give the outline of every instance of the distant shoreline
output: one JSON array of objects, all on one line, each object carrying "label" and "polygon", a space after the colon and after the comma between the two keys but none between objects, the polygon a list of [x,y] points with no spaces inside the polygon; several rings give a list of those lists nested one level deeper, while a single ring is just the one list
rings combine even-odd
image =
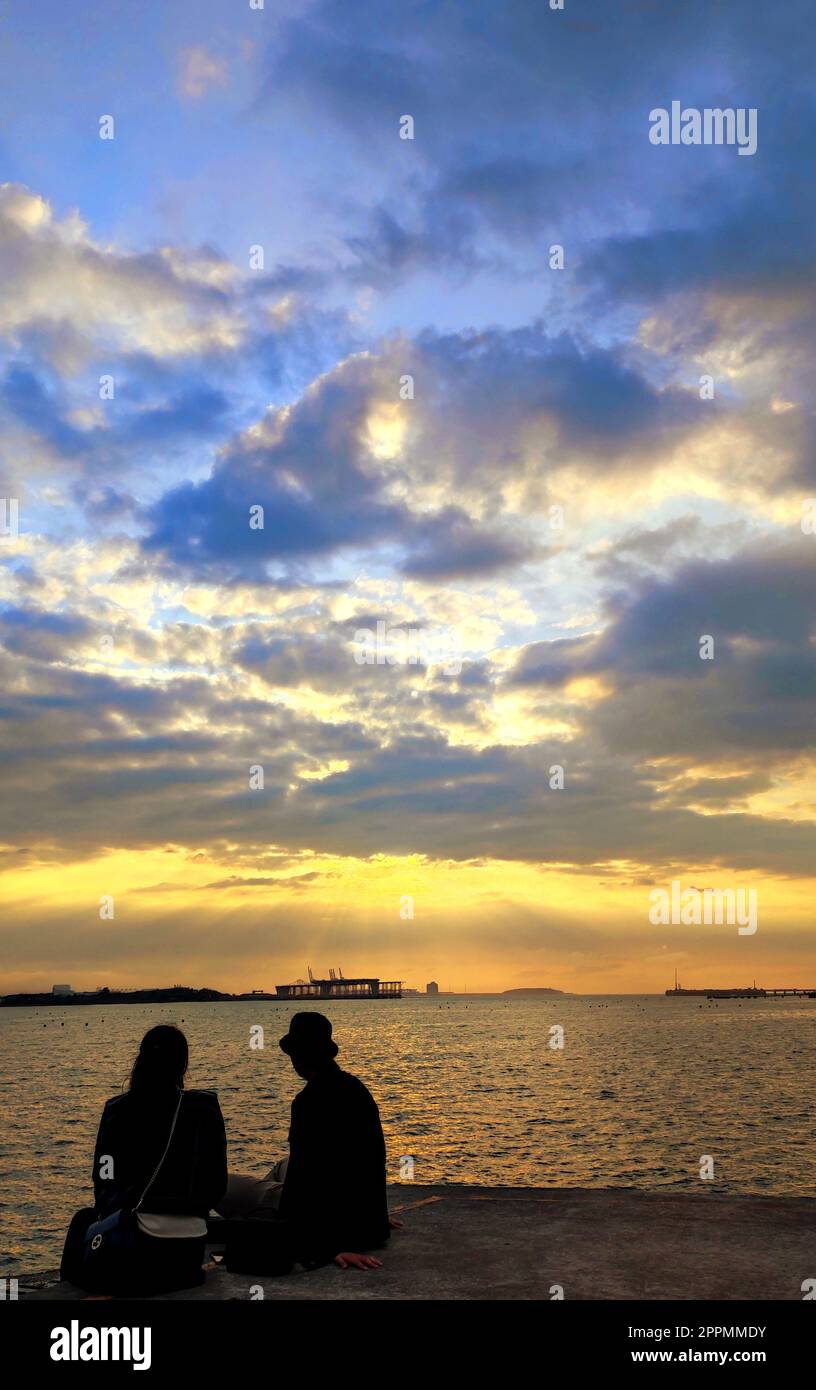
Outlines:
[{"label": "distant shoreline", "polygon": [[[154,988],[123,990],[104,989],[96,991],[78,991],[67,994],[56,994],[52,992],[8,994],[0,997],[0,1007],[36,1007],[106,1005],[241,1002],[265,1003],[272,1002],[286,1004],[317,1002],[323,1004],[354,1002],[354,996],[340,994],[325,998],[317,996],[300,1000],[293,996],[264,992],[229,993],[210,989],[195,989],[191,987],[177,986],[166,988]],[[440,990],[437,994],[418,994],[406,997],[432,1000],[454,997],[453,992]],[[359,996],[356,1002],[394,1002],[389,995],[375,996]]]},{"label": "distant shoreline", "polygon": [[264,993],[229,994],[211,989],[200,989],[178,986],[162,989],[122,990],[78,991],[70,994],[36,993],[13,994],[0,997],[0,1007],[27,1007],[159,1003],[201,1003],[256,1001],[261,1002],[286,1002],[277,995]]},{"label": "distant shoreline", "polygon": [[[172,987],[163,989],[79,991],[68,994],[55,994],[51,992],[10,994],[0,997],[0,1007],[35,1007],[144,1004],[242,1002],[272,1002],[293,1005],[292,997],[263,992],[228,993],[210,989],[196,989],[185,987]],[[440,991],[436,994],[417,993],[403,998],[442,999],[473,997],[498,998],[513,996],[519,997],[564,996],[564,991],[548,988],[524,988],[501,991],[471,992]],[[319,1003],[355,1002],[339,994],[336,998],[311,1000]],[[365,998],[365,1002],[376,1002],[376,999]]]},{"label": "distant shoreline", "polygon": [[[292,998],[265,992],[228,993],[211,989],[198,989],[180,986],[160,989],[78,991],[68,995],[55,995],[51,992],[8,994],[0,997],[0,1007],[38,1008],[88,1006],[159,1004],[230,1003],[240,1002],[285,1004],[291,1006],[296,1002]],[[492,999],[533,999],[540,998],[571,999],[662,998],[671,991],[627,991],[594,994],[560,990],[550,987],[524,987],[498,991],[440,991],[436,994],[402,995],[402,1002],[418,999],[433,1001],[474,998]],[[354,1001],[339,995],[335,998],[311,1000],[324,1005]],[[687,991],[689,996],[705,994],[715,998],[715,992],[702,991]],[[378,1002],[389,1003],[398,1001],[385,997]],[[376,1003],[378,998],[366,998],[363,1002]],[[809,991],[801,991],[806,998]]]},{"label": "distant shoreline", "polygon": [[[176,987],[121,990],[76,991],[69,994],[56,994],[52,992],[8,994],[0,997],[0,1007],[38,1007],[106,1005],[241,1002],[270,1002],[292,1004],[293,998],[265,992],[228,993],[212,989],[175,986]],[[440,991],[436,994],[418,994],[404,997],[433,1000],[460,997],[483,997],[487,998],[557,996],[568,997],[565,992],[552,988],[518,988],[501,991],[478,991],[472,992]],[[336,998],[317,1001],[325,1003],[348,1002],[344,995]]]}]

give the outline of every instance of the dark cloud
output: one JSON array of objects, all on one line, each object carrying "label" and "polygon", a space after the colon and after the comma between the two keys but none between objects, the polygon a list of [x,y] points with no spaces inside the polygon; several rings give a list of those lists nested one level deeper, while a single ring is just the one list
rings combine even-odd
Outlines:
[{"label": "dark cloud", "polygon": [[[432,578],[468,577],[511,569],[541,553],[542,547],[518,522],[501,515],[503,488],[516,479],[540,505],[546,494],[546,477],[560,466],[579,463],[605,469],[652,466],[655,452],[682,438],[711,415],[696,393],[668,386],[656,387],[617,349],[581,348],[565,334],[551,340],[539,326],[523,330],[422,336],[417,342],[385,347],[379,356],[353,357],[311,386],[290,409],[269,413],[259,426],[242,434],[223,451],[209,479],[172,488],[151,508],[144,548],[199,576],[277,578],[307,561],[348,550],[378,552],[387,547],[405,575]],[[366,433],[370,415],[383,407],[400,410],[408,434],[396,457],[383,462],[371,453]],[[393,483],[411,478],[432,484],[444,477],[461,492],[461,505],[414,509],[408,500],[393,501]],[[398,381],[409,366],[416,378],[415,401],[399,402]],[[536,427],[550,438],[546,456],[537,456],[527,442]],[[263,506],[263,529],[250,527],[250,508]]]},{"label": "dark cloud", "polygon": [[0,638],[7,651],[15,654],[28,656],[38,661],[67,660],[76,652],[76,648],[89,637],[93,630],[92,624],[81,616],[68,613],[48,612],[36,608],[6,607],[0,609]]},{"label": "dark cloud", "polygon": [[425,525],[413,527],[416,538],[415,549],[402,566],[403,572],[411,577],[444,579],[489,575],[516,568],[525,561],[535,558],[541,548],[522,535],[476,525],[460,508],[448,507],[428,520]]},{"label": "dark cloud", "polygon": [[[510,676],[513,685],[560,689],[577,676],[595,675],[608,681],[613,692],[593,710],[590,723],[608,746],[645,758],[686,756],[715,761],[746,752],[778,754],[802,752],[813,748],[813,733],[808,711],[816,692],[816,557],[810,544],[802,543],[770,550],[753,548],[727,560],[688,562],[668,580],[646,579],[609,599],[609,623],[596,635],[531,645],[521,653]],[[702,637],[714,638],[714,660],[700,659]]]},{"label": "dark cloud", "polygon": [[358,670],[370,669],[355,665],[350,644],[353,635],[349,632],[347,644],[341,644],[336,633],[324,638],[305,634],[295,639],[291,633],[271,635],[256,627],[254,634],[247,637],[234,649],[232,658],[238,666],[262,675],[270,686],[283,687],[305,686],[329,690],[340,690],[348,687]]},{"label": "dark cloud", "polygon": [[[325,0],[281,25],[269,50],[266,80],[258,105],[280,122],[293,108],[351,150],[361,169],[374,168],[389,197],[349,243],[373,282],[420,268],[471,273],[498,262],[482,235],[547,248],[556,218],[564,224],[571,251],[592,245],[602,227],[602,248],[593,261],[613,292],[660,291],[719,274],[736,280],[777,258],[777,275],[791,256],[800,266],[809,237],[798,218],[811,194],[794,172],[812,117],[806,52],[799,39],[810,18],[805,0],[772,14],[757,0],[747,3],[623,3],[611,9],[606,0],[585,0],[579,18],[530,0],[430,8],[417,0],[388,17],[377,11],[375,45],[364,37],[373,31],[371,0]],[[648,112],[678,96],[688,105],[749,105],[760,109],[760,146],[751,160],[715,149],[658,149],[648,144]],[[397,141],[397,122],[407,112],[416,120],[415,141]],[[634,209],[647,230],[629,234]],[[753,210],[761,179],[768,186]],[[498,252],[511,276],[510,257]]]},{"label": "dark cloud", "polygon": [[15,362],[8,366],[0,386],[0,409],[5,409],[16,421],[26,425],[51,445],[68,456],[76,456],[83,447],[84,438],[83,432],[71,426],[66,419],[64,405],[55,398],[55,392],[47,389],[42,379],[23,363]]}]

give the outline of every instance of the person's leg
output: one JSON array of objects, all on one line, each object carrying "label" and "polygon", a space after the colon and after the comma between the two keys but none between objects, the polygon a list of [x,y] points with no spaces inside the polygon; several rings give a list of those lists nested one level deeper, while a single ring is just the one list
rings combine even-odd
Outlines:
[{"label": "person's leg", "polygon": [[[265,1210],[277,1209],[288,1159],[284,1158],[273,1166],[265,1177],[258,1179],[247,1175],[233,1174],[229,1176],[227,1190],[215,1208],[219,1216],[228,1219],[240,1219],[252,1217]],[[282,1168],[284,1176],[279,1176]]]},{"label": "person's leg", "polygon": [[265,1204],[277,1211],[279,1207],[289,1161],[288,1155],[276,1163],[270,1171],[266,1180],[269,1185],[265,1197]]},{"label": "person's leg", "polygon": [[287,1155],[273,1165],[267,1176],[267,1180],[277,1182],[282,1186],[285,1180],[289,1162],[289,1156]]},{"label": "person's leg", "polygon": [[234,1219],[247,1216],[259,1205],[264,1189],[264,1180],[241,1174],[230,1174],[226,1191],[217,1204],[215,1209],[220,1216],[226,1219]]}]

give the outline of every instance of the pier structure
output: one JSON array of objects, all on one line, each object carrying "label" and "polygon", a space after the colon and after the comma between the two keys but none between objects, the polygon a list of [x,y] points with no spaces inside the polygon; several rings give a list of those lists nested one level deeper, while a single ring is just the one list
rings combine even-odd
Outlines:
[{"label": "pier structure", "polygon": [[344,978],[341,970],[336,971],[330,967],[328,979],[316,979],[308,966],[308,981],[300,980],[293,983],[276,986],[276,997],[281,1000],[310,999],[329,1001],[348,999],[397,999],[402,997],[402,981],[385,982],[373,977]]},{"label": "pier structure", "polygon": [[816,988],[812,989],[788,988],[777,988],[773,989],[767,989],[762,992],[767,997],[786,997],[788,996],[816,998]]},{"label": "pier structure", "polygon": [[701,996],[710,999],[800,997],[816,998],[816,989],[795,987],[765,988],[757,987],[756,982],[750,987],[702,988],[685,988],[680,985],[675,971],[675,987],[665,991],[666,996],[673,997]]}]

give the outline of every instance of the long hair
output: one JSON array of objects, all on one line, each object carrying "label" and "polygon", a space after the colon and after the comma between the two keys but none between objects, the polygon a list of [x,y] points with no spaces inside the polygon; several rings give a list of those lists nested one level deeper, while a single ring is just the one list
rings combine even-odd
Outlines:
[{"label": "long hair", "polygon": [[143,1037],[130,1074],[128,1090],[144,1095],[151,1091],[164,1091],[174,1088],[182,1088],[188,1065],[189,1055],[186,1037],[180,1029],[172,1025],[157,1025],[149,1030]]}]

